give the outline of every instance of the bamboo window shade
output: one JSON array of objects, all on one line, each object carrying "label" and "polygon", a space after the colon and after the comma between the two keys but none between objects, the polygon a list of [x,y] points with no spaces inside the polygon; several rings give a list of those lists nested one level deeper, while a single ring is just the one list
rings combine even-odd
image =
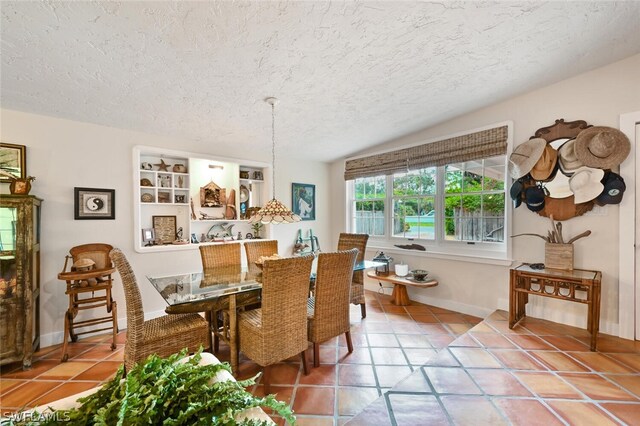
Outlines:
[{"label": "bamboo window shade", "polygon": [[352,180],[358,178],[393,174],[399,172],[480,159],[507,154],[508,128],[507,125],[493,128],[398,150],[346,161],[345,172],[345,180]]}]

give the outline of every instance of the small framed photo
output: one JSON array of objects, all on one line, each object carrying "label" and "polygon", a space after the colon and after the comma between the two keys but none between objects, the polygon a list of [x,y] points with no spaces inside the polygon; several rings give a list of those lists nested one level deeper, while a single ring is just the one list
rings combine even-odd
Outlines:
[{"label": "small framed photo", "polygon": [[144,245],[146,246],[151,246],[155,244],[155,232],[153,228],[145,228],[147,229],[142,229],[142,242],[147,244]]},{"label": "small framed photo", "polygon": [[175,203],[182,204],[186,203],[186,195],[182,194],[177,194],[173,197],[175,198]]},{"label": "small framed photo", "polygon": [[253,179],[258,180],[263,180],[263,175],[262,171],[254,171],[253,174]]},{"label": "small framed photo", "polygon": [[[26,146],[22,145],[17,145],[4,143],[0,143],[0,169],[12,175],[18,179],[24,179],[27,177],[26,172]],[[4,175],[0,175],[0,182],[11,182],[12,179]]]},{"label": "small framed photo", "polygon": [[153,228],[155,232],[156,240],[159,244],[172,244],[176,239],[177,228],[176,224],[177,216],[152,216],[152,220]]},{"label": "small framed photo", "polygon": [[315,188],[315,185],[311,184],[292,183],[292,209],[293,213],[299,215],[304,220],[316,220]]},{"label": "small framed photo", "polygon": [[97,219],[111,220],[115,219],[115,189],[86,188],[74,187],[74,220],[99,220]]}]

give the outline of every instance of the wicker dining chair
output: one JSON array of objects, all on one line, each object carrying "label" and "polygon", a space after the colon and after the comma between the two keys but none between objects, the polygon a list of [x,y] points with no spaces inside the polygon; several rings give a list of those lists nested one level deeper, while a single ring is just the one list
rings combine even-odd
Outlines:
[{"label": "wicker dining chair", "polygon": [[[241,254],[240,243],[224,243],[226,244],[203,245],[199,246],[203,269],[205,276],[216,271],[224,270],[224,274],[228,276],[237,274],[239,281],[241,272]],[[205,313],[206,316],[214,335],[213,340],[214,353],[218,353],[220,339],[227,342],[230,340],[229,318],[228,311],[222,310],[220,311],[213,311]]]},{"label": "wicker dining chair", "polygon": [[317,275],[314,296],[308,299],[307,309],[308,323],[308,340],[313,343],[314,367],[319,367],[319,349],[321,343],[333,337],[345,334],[349,353],[353,352],[350,330],[349,306],[350,300],[350,288],[354,264],[358,253],[357,249],[330,253],[319,253],[318,258]]},{"label": "wicker dining chair", "polygon": [[[354,248],[358,249],[358,254],[356,260],[356,262],[364,261],[366,247],[369,236],[368,234],[360,234],[340,233],[337,250],[342,251],[348,250]],[[350,302],[361,307],[361,314],[362,318],[366,318],[366,308],[364,290],[364,275],[363,271],[355,271],[352,276]]]},{"label": "wicker dining chair", "polygon": [[200,346],[211,347],[211,335],[207,321],[198,314],[177,314],[167,315],[145,321],[142,301],[136,278],[128,261],[120,249],[114,247],[109,255],[120,275],[124,290],[127,312],[127,337],[125,345],[124,363],[126,371],[130,371],[137,362],[145,360],[150,354],[157,354],[161,356],[168,356],[188,347],[188,352],[195,352]]},{"label": "wicker dining chair", "polygon": [[309,372],[305,353],[308,346],[307,333],[307,297],[313,256],[296,257],[264,261],[263,270],[262,305],[259,309],[242,312],[239,318],[239,327],[240,349],[246,356],[264,368],[263,379],[265,394],[269,394],[270,375],[271,365],[301,353],[305,375]]},{"label": "wicker dining chair", "polygon": [[254,275],[262,271],[255,263],[261,256],[271,256],[278,253],[278,240],[251,240],[244,242],[248,268],[248,272]]}]

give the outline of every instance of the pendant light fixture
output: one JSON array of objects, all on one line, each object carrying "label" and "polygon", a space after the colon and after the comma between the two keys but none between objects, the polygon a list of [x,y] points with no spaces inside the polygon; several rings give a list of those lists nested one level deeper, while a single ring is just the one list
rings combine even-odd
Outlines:
[{"label": "pendant light fixture", "polygon": [[286,207],[279,201],[275,198],[275,140],[275,104],[279,101],[273,97],[265,98],[265,102],[271,105],[272,113],[272,181],[273,199],[267,202],[268,203],[249,219],[249,223],[260,223],[267,224],[271,223],[276,224],[285,222],[286,223],[301,222],[301,218]]}]

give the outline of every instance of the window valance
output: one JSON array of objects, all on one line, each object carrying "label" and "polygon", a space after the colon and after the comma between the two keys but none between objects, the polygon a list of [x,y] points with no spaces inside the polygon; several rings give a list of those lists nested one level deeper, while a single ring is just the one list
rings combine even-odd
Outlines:
[{"label": "window valance", "polygon": [[493,128],[459,136],[411,147],[346,161],[345,172],[345,180],[351,180],[362,177],[374,176],[384,174],[393,174],[398,172],[473,160],[506,154],[508,137],[508,126]]}]

